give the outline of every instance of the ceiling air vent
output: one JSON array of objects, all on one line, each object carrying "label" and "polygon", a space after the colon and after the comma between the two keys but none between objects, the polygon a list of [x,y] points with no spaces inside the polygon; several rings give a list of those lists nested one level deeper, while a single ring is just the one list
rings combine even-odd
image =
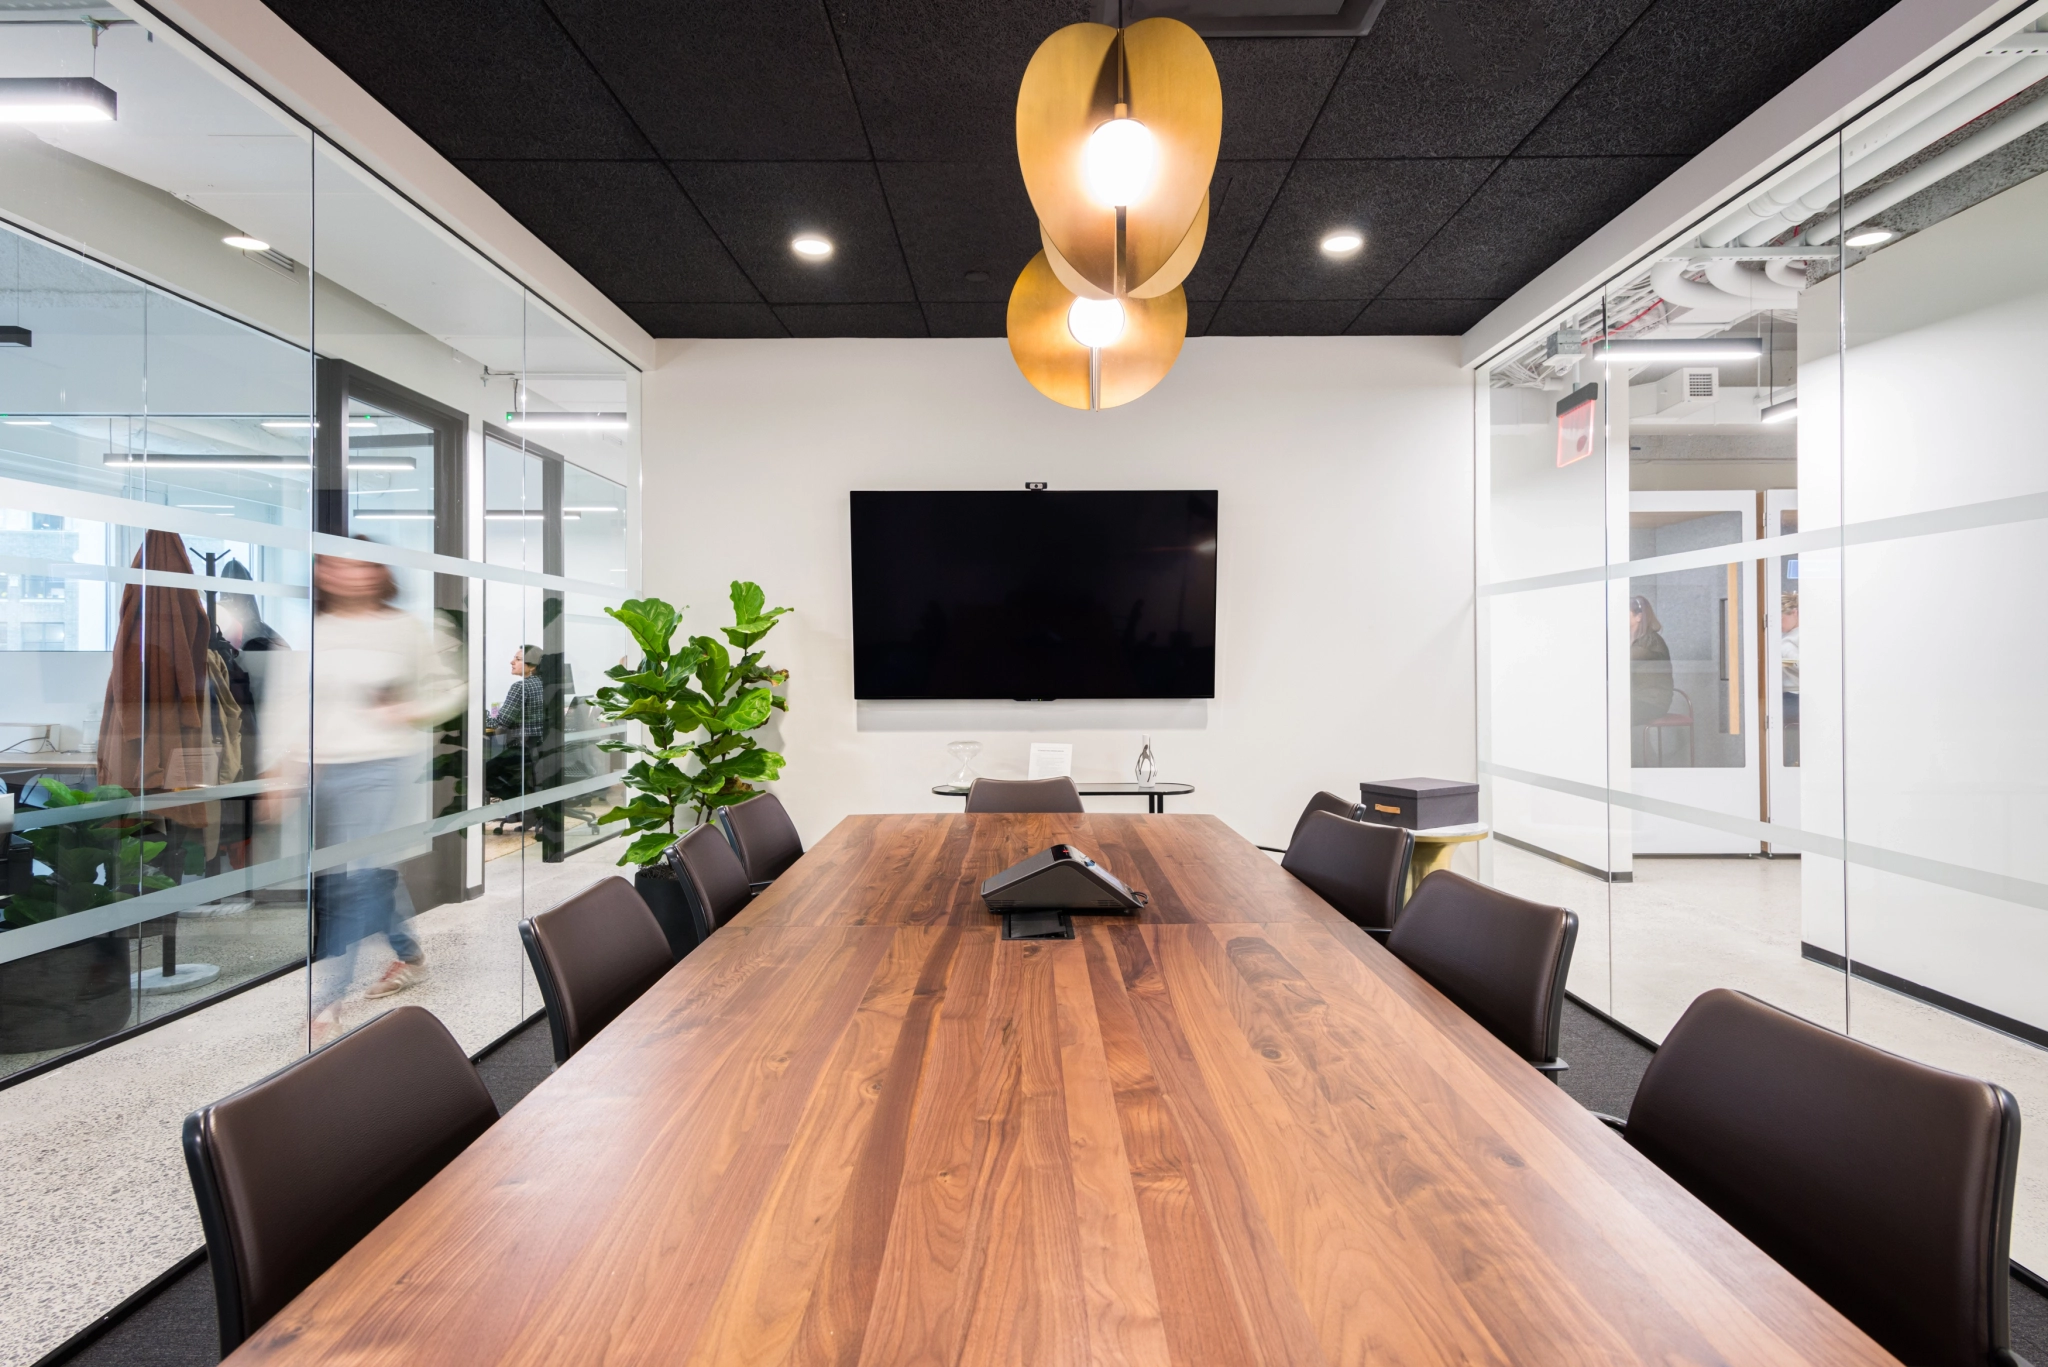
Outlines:
[{"label": "ceiling air vent", "polygon": [[1094,0],[1094,21],[1112,25],[1163,16],[1181,20],[1206,37],[1361,37],[1369,31],[1387,0]]}]

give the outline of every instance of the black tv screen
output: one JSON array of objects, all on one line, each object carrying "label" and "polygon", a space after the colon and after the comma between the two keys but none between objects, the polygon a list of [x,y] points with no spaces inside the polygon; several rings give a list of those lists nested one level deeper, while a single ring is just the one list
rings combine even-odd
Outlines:
[{"label": "black tv screen", "polygon": [[1218,493],[1213,491],[854,492],[850,495],[856,698],[866,699],[1210,698],[1214,691]]}]

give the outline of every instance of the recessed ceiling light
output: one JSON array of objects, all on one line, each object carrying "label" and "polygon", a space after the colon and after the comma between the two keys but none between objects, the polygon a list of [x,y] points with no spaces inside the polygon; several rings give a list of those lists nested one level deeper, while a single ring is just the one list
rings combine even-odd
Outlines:
[{"label": "recessed ceiling light", "polygon": [[225,244],[240,250],[261,252],[269,250],[269,244],[262,240],[242,234],[231,234],[222,239]]},{"label": "recessed ceiling light", "polygon": [[0,78],[0,124],[111,122],[116,119],[117,96],[113,90],[89,77],[29,78]]},{"label": "recessed ceiling light", "polygon": [[820,260],[832,255],[834,247],[831,241],[823,236],[812,234],[803,234],[792,239],[790,245],[793,252],[802,257],[814,260]]},{"label": "recessed ceiling light", "polygon": [[1347,256],[1360,250],[1364,244],[1363,234],[1353,230],[1338,230],[1327,235],[1321,240],[1320,247],[1325,254],[1335,257]]},{"label": "recessed ceiling light", "polygon": [[1890,229],[1874,228],[1858,232],[1845,239],[1845,245],[1855,248],[1872,247],[1883,243],[1896,236]]}]

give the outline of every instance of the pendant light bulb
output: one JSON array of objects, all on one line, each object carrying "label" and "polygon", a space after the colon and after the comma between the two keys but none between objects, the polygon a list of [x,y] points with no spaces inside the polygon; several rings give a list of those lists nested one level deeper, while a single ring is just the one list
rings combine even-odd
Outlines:
[{"label": "pendant light bulb", "polygon": [[1152,188],[1158,172],[1158,143],[1148,127],[1134,119],[1123,117],[1110,120],[1097,127],[1086,141],[1083,157],[1084,179],[1091,199],[1106,207],[1125,207],[1141,202]]},{"label": "pendant light bulb", "polygon": [[1068,330],[1077,342],[1091,350],[1112,346],[1123,334],[1126,326],[1125,310],[1119,300],[1076,297],[1068,312]]}]

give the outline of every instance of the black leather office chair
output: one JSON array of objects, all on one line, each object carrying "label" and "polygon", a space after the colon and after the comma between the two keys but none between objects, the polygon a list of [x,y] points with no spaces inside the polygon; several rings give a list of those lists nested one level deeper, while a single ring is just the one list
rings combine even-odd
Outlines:
[{"label": "black leather office chair", "polygon": [[1740,993],[1717,988],[1696,998],[1653,1057],[1633,1100],[1624,1132],[1627,1141],[1902,1361],[1920,1367],[2013,1367],[2008,1318],[2009,1244],[2021,1124],[2017,1102],[2004,1088],[1907,1060],[1805,1021]]},{"label": "black leather office chair", "polygon": [[965,810],[970,813],[1080,813],[1084,811],[1078,791],[1071,778],[1064,776],[1037,780],[1000,780],[977,778],[971,786],[965,801]]},{"label": "black leather office chair", "polygon": [[700,942],[729,921],[751,901],[753,890],[745,867],[719,828],[707,822],[686,833],[665,854],[697,925]]},{"label": "black leather office chair", "polygon": [[[1289,839],[1289,848],[1298,839],[1309,818],[1319,812],[1325,812],[1348,819],[1355,819],[1356,804],[1335,794],[1325,791],[1318,791],[1306,804]],[[1286,854],[1286,848],[1258,846],[1260,850],[1271,853]]]},{"label": "black leather office chair", "polygon": [[520,921],[520,932],[545,1005],[556,1065],[562,1065],[671,967],[675,961],[666,934],[632,884],[616,875],[535,916]]},{"label": "black leather office chair", "polygon": [[1425,878],[1404,907],[1387,942],[1388,949],[1512,1049],[1555,1080],[1569,1066],[1557,1056],[1566,984],[1579,921],[1572,911],[1526,900],[1441,869]]},{"label": "black leather office chair", "polygon": [[200,1214],[215,1291],[222,1355],[229,1354],[496,1121],[497,1109],[466,1054],[436,1017],[418,1006],[402,1006],[344,1035],[334,1043],[185,1118],[182,1146]]},{"label": "black leather office chair", "polygon": [[1359,822],[1321,809],[1305,812],[1280,865],[1355,923],[1383,942],[1388,937],[1399,914],[1413,846],[1412,834],[1404,828]]},{"label": "black leather office chair", "polygon": [[757,892],[766,887],[804,853],[800,837],[779,799],[772,793],[762,793],[743,802],[718,808],[716,814],[718,822],[744,865],[752,888]]}]

